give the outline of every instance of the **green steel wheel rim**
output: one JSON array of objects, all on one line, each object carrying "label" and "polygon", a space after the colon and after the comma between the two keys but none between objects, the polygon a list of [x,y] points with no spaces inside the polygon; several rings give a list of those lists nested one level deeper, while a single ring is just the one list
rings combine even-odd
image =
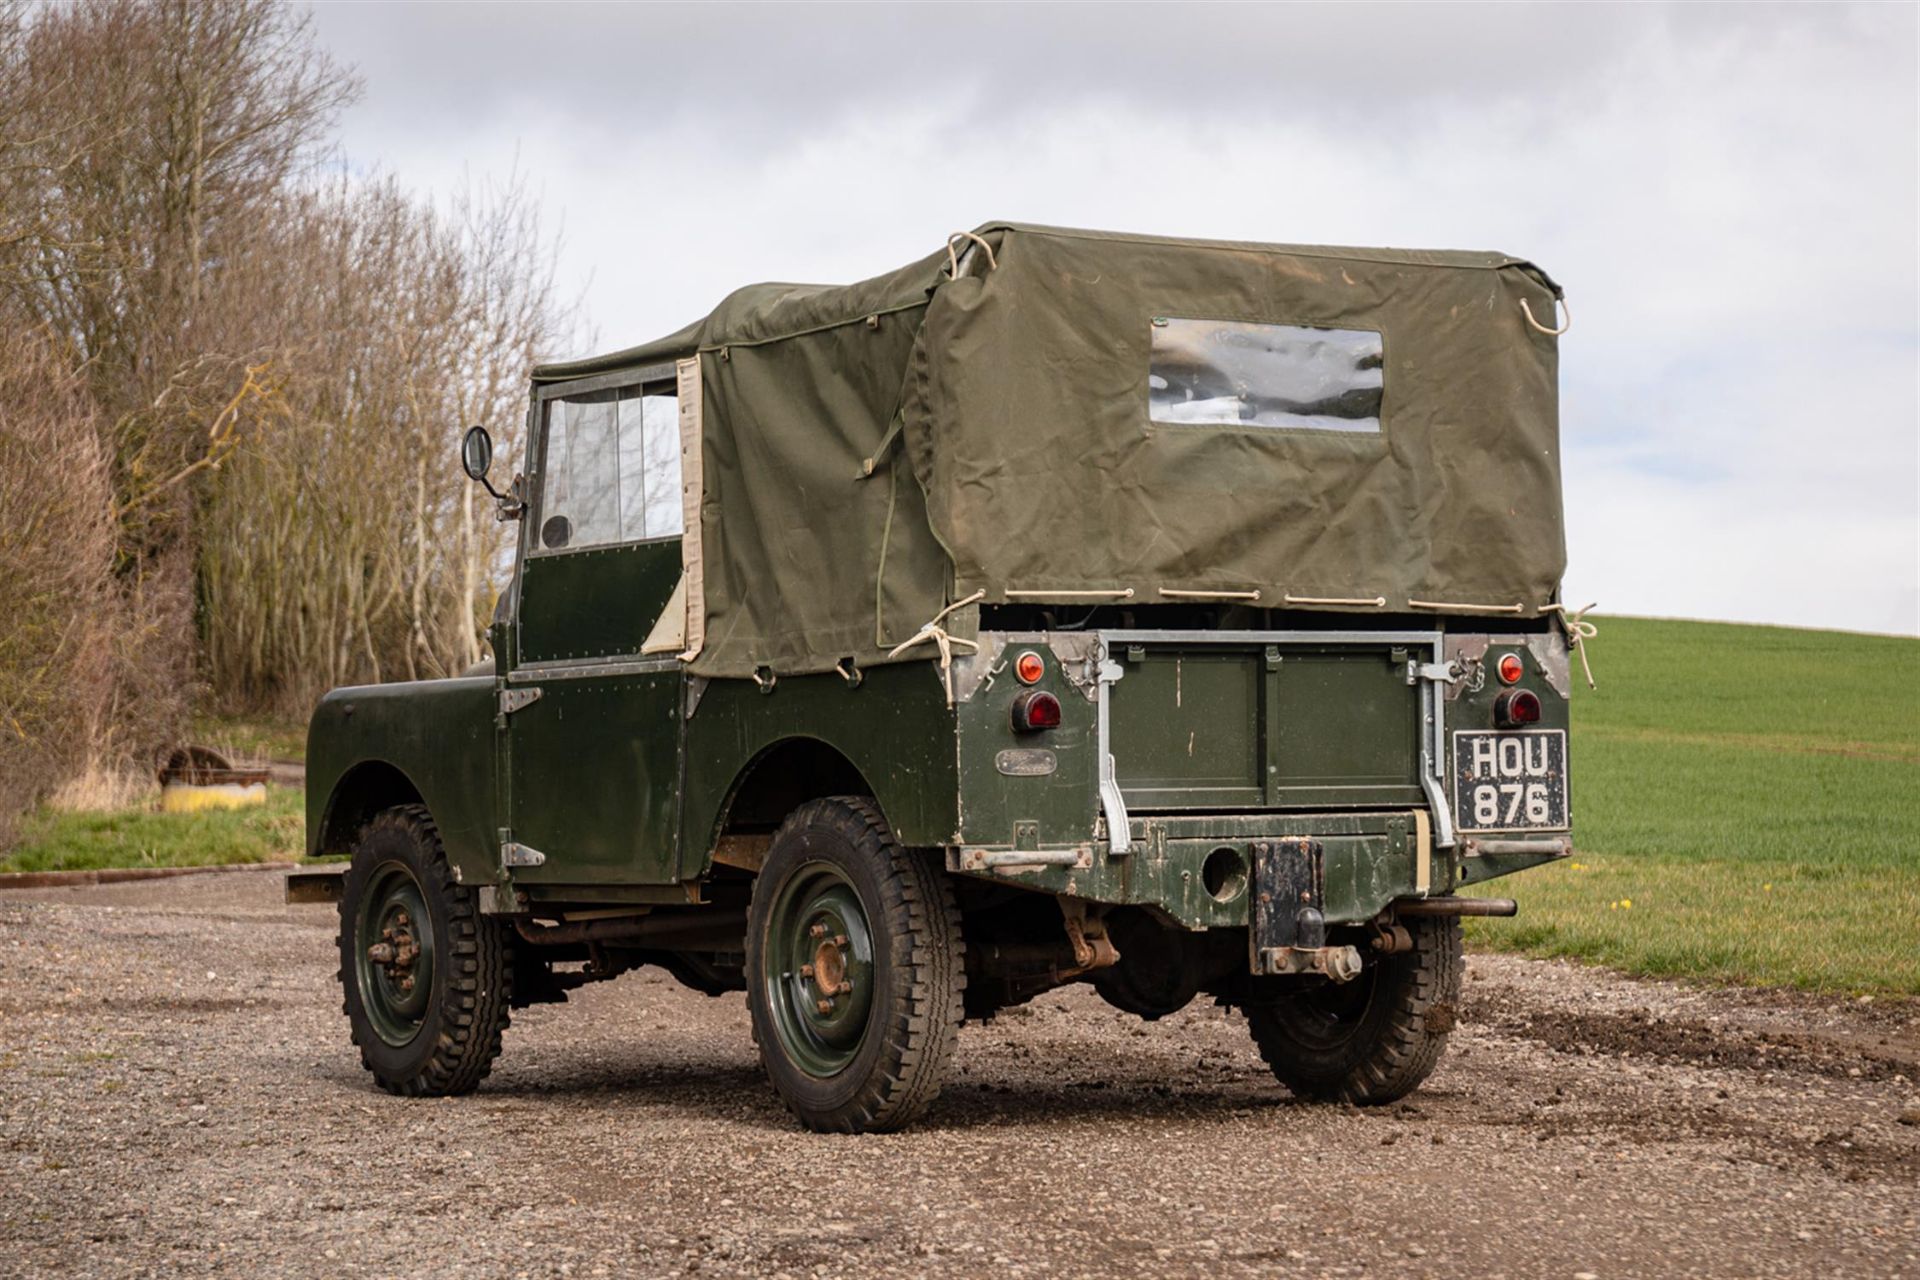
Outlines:
[{"label": "green steel wheel rim", "polygon": [[781,887],[768,916],[763,980],[767,1005],[782,1054],[805,1074],[823,1079],[839,1074],[853,1061],[865,1041],[872,1006],[875,967],[873,936],[867,913],[853,884],[836,867],[815,861],[797,867]]},{"label": "green steel wheel rim", "polygon": [[360,903],[355,934],[357,976],[363,1004],[371,1026],[384,1042],[399,1049],[409,1044],[421,1033],[432,991],[436,946],[423,889],[412,871],[399,861],[382,862],[370,875]]}]

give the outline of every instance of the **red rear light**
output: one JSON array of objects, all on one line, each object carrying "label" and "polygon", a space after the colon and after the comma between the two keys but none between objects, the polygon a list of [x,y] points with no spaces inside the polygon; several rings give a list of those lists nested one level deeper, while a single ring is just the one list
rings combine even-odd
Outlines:
[{"label": "red rear light", "polygon": [[1029,685],[1039,682],[1045,672],[1045,663],[1038,653],[1030,650],[1020,654],[1015,663],[1015,675],[1021,683]]},{"label": "red rear light", "polygon": [[1510,685],[1518,682],[1524,672],[1524,667],[1522,661],[1516,653],[1508,653],[1501,657],[1498,664],[1498,675],[1502,682]]},{"label": "red rear light", "polygon": [[1535,724],[1539,721],[1541,713],[1540,699],[1534,693],[1524,690],[1503,692],[1496,700],[1494,706],[1494,716],[1497,727],[1512,728]]},{"label": "red rear light", "polygon": [[1062,715],[1060,703],[1054,695],[1042,691],[1030,690],[1019,694],[1012,706],[1012,725],[1016,732],[1030,732],[1057,728],[1060,724]]}]

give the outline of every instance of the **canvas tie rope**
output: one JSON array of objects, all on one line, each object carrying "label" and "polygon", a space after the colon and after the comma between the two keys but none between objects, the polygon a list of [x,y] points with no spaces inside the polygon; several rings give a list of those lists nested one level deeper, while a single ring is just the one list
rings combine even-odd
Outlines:
[{"label": "canvas tie rope", "polygon": [[1499,605],[1419,600],[1410,598],[1407,603],[1410,607],[1447,612],[1459,612],[1521,615],[1524,611],[1524,604]]},{"label": "canvas tie rope", "polygon": [[997,261],[992,246],[978,234],[970,231],[954,232],[948,239],[947,246],[950,263],[949,278],[958,279],[959,264],[956,243],[965,240],[975,243],[985,252],[990,270],[997,269]]},{"label": "canvas tie rope", "polygon": [[1386,604],[1385,597],[1360,598],[1310,597],[1298,596],[1288,593],[1283,596],[1283,603],[1290,605],[1333,606],[1354,606],[1384,608]]},{"label": "canvas tie rope", "polygon": [[1248,601],[1258,602],[1261,598],[1261,592],[1257,590],[1199,590],[1177,589],[1161,587],[1157,589],[1159,596],[1174,599]]},{"label": "canvas tie rope", "polygon": [[978,652],[978,642],[951,635],[940,625],[948,615],[961,608],[981,600],[986,594],[984,590],[980,590],[945,607],[913,636],[893,648],[887,656],[892,659],[915,645],[930,641],[937,647],[943,683],[949,708],[953,705],[953,689],[951,681],[951,669],[954,646],[963,646],[967,652]]},{"label": "canvas tie rope", "polygon": [[1043,598],[1041,599],[1132,599],[1135,593],[1132,588],[1119,589],[1089,590],[1013,589],[1008,589],[1003,593],[1010,599]]},{"label": "canvas tie rope", "polygon": [[1522,297],[1519,302],[1527,321],[1534,329],[1543,334],[1556,337],[1567,333],[1571,326],[1571,310],[1564,298],[1557,299],[1557,305],[1564,314],[1566,320],[1558,329],[1543,325],[1534,317],[1526,299]]},{"label": "canvas tie rope", "polygon": [[1542,608],[1539,612],[1556,614],[1567,636],[1570,648],[1579,655],[1586,681],[1591,689],[1596,688],[1584,641],[1597,637],[1597,626],[1584,620],[1584,615],[1596,606],[1594,602],[1575,610],[1569,610],[1562,604],[1555,603]]}]

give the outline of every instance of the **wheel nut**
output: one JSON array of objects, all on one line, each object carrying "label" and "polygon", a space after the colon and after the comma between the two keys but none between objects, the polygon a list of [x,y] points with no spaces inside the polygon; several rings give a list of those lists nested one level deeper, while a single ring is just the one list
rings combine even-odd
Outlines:
[{"label": "wheel nut", "polygon": [[373,944],[369,947],[367,952],[368,958],[373,964],[384,965],[391,964],[395,958],[395,952],[392,946],[385,942]]},{"label": "wheel nut", "polygon": [[801,965],[799,973],[804,978],[812,978],[815,972],[814,967],[811,963]]},{"label": "wheel nut", "polygon": [[835,946],[843,949],[847,947],[849,940],[845,934],[835,935],[834,942]]},{"label": "wheel nut", "polygon": [[817,1001],[816,1007],[819,1013],[824,1014],[832,1013],[833,1005],[831,1000],[826,998],[822,998]]},{"label": "wheel nut", "polygon": [[836,993],[842,995],[850,994],[853,989],[851,982],[847,981],[843,981],[837,988]]},{"label": "wheel nut", "polygon": [[407,975],[400,980],[399,985],[402,991],[410,991],[414,988],[415,980],[411,975]]},{"label": "wheel nut", "polygon": [[824,924],[816,923],[810,927],[810,936],[817,938],[825,936],[826,928]]}]

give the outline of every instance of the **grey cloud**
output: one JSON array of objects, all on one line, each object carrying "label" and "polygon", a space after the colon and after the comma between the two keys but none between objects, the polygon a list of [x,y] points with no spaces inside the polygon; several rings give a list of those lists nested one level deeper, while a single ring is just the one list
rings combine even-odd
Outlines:
[{"label": "grey cloud", "polygon": [[580,132],[614,139],[689,128],[749,148],[782,146],[833,117],[897,110],[928,99],[970,102],[987,129],[1068,103],[1109,102],[1160,108],[1199,127],[1231,127],[1237,114],[1341,121],[1354,128],[1387,127],[1433,105],[1512,100],[1519,109],[1591,90],[1589,82],[1657,30],[1685,43],[1714,45],[1847,21],[1830,10],[1702,6],[1640,11],[1600,6],[906,5],[665,5],[633,7],[569,3],[537,5],[321,4],[313,11],[324,39],[368,74],[375,107],[396,127],[498,129],[563,103]]}]

